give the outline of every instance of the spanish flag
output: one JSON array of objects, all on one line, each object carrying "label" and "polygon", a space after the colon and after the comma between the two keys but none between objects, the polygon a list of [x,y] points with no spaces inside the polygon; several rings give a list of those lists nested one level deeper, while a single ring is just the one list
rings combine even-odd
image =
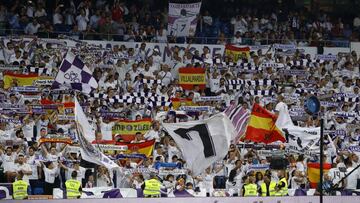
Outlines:
[{"label": "spanish flag", "polygon": [[188,90],[192,90],[194,85],[198,85],[200,89],[205,89],[206,81],[206,79],[205,68],[179,68],[179,83],[182,88]]},{"label": "spanish flag", "polygon": [[124,153],[129,154],[135,153],[142,154],[143,154],[148,157],[151,156],[153,151],[155,140],[149,140],[144,142],[138,143],[133,143],[117,142],[116,145],[126,145],[128,148],[128,150]]},{"label": "spanish flag", "polygon": [[247,58],[250,58],[250,48],[248,47],[239,47],[229,44],[225,46],[225,55],[227,56],[231,56],[233,57],[233,61],[237,62],[240,57],[241,59],[243,54],[244,56],[244,53]]},{"label": "spanish flag", "polygon": [[11,72],[8,72],[4,73],[4,88],[7,89],[14,86],[33,86],[34,81],[38,80],[39,78],[38,74],[19,74]]},{"label": "spanish flag", "polygon": [[[307,166],[308,169],[307,170],[308,176],[310,183],[311,188],[317,188],[317,184],[319,183],[320,179],[320,163],[308,163]],[[331,164],[329,163],[325,163],[324,162],[323,167],[324,174],[328,172],[331,168]]]},{"label": "spanish flag", "polygon": [[171,98],[172,105],[173,109],[178,110],[180,106],[196,106],[196,104],[194,104],[192,99],[188,98]]},{"label": "spanish flag", "polygon": [[268,144],[276,141],[280,141],[285,142],[286,140],[280,130],[276,127],[275,123],[277,119],[276,115],[269,112],[258,104],[254,103],[250,119],[244,139],[245,140],[250,140],[254,142],[263,143]]}]

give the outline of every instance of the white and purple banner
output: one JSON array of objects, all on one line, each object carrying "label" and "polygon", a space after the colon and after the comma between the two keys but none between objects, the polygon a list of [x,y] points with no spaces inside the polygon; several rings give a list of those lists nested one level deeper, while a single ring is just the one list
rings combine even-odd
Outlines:
[{"label": "white and purple banner", "polygon": [[168,24],[168,30],[170,35],[178,37],[194,36],[195,34],[197,23],[197,17],[200,11],[201,5],[201,0],[200,2],[187,4],[171,3],[169,3]]}]

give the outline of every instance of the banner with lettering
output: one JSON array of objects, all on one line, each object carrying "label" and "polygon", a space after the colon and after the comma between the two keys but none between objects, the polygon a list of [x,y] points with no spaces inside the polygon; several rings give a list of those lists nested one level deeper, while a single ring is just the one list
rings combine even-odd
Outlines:
[{"label": "banner with lettering", "polygon": [[121,135],[122,140],[126,142],[133,140],[135,135],[138,132],[142,132],[140,133],[144,134],[151,129],[151,119],[141,119],[143,120],[138,120],[134,121],[130,120],[119,120],[115,122],[117,123],[113,126],[112,130],[112,134],[115,135]]},{"label": "banner with lettering", "polygon": [[179,83],[183,89],[189,90],[193,90],[194,86],[194,85],[198,85],[200,89],[205,89],[206,81],[205,69],[203,68],[180,68],[179,71]]},{"label": "banner with lettering", "polygon": [[198,1],[200,2],[194,3],[169,3],[168,24],[168,29],[170,33],[170,35],[179,37],[194,36],[196,30],[197,22],[197,17],[200,11],[201,5],[201,0]]},{"label": "banner with lettering", "polygon": [[33,85],[38,86],[52,86],[52,85],[54,81],[54,77],[52,77],[40,76],[42,77],[38,77],[40,78],[33,81]]},{"label": "banner with lettering", "polygon": [[19,74],[11,72],[8,72],[4,73],[4,88],[7,89],[14,86],[32,86],[35,80],[38,80],[39,78],[38,74]]},{"label": "banner with lettering", "polygon": [[250,48],[248,47],[239,47],[229,44],[225,46],[225,55],[228,56],[232,56],[234,62],[237,62],[239,58],[242,58],[243,54],[244,56],[245,54],[246,58],[250,58]]}]

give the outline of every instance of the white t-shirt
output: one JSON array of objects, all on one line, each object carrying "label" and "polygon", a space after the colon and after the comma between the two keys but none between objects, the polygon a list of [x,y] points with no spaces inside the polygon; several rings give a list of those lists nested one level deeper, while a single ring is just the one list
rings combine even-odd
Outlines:
[{"label": "white t-shirt", "polygon": [[146,140],[150,140],[155,139],[157,143],[158,142],[160,141],[159,133],[158,131],[150,130],[149,132],[144,135],[146,136],[144,136]]},{"label": "white t-shirt", "polygon": [[[77,176],[76,180],[80,181],[81,182],[83,178],[84,180],[85,176],[86,169],[80,166],[79,169],[78,171],[77,169]],[[66,175],[66,180],[67,180],[71,179],[71,175],[73,171],[74,171],[76,170],[72,168],[68,168]]]},{"label": "white t-shirt", "polygon": [[15,134],[14,129],[9,129],[11,130],[4,130],[6,131],[0,130],[0,140],[12,140],[15,136]]},{"label": "white t-shirt", "polygon": [[[15,164],[16,170],[18,172],[22,170],[25,171],[32,171],[32,170],[29,164],[25,163],[23,164]],[[26,182],[29,183],[29,175],[25,175],[24,173],[23,180],[24,181]]]},{"label": "white t-shirt", "polygon": [[[359,179],[359,172],[360,170],[357,170],[355,171],[348,176],[346,180],[347,180],[347,186],[346,184],[345,189],[356,189],[357,185],[357,179]],[[348,174],[350,172],[354,169],[354,167],[350,167],[349,169],[348,167],[346,173]]]},{"label": "white t-shirt", "polygon": [[298,171],[305,172],[305,167],[303,162],[296,162],[296,167]]},{"label": "white t-shirt", "polygon": [[328,172],[328,174],[331,178],[333,184],[335,184],[339,183],[340,180],[344,177],[345,177],[345,173],[340,171],[339,168],[331,168]]},{"label": "white t-shirt", "polygon": [[38,160],[35,160],[35,155],[27,157],[27,164],[29,164],[31,168],[32,172],[32,175],[29,176],[29,179],[32,180],[37,180],[38,178],[38,166],[40,166],[40,164]]},{"label": "white t-shirt", "polygon": [[190,32],[190,34],[195,32],[195,30],[190,30],[190,26],[192,21],[197,17],[195,16],[188,16],[190,17],[184,16],[180,16],[182,17],[176,18],[174,22],[171,29],[173,33],[171,34],[178,37],[187,36]]},{"label": "white t-shirt", "polygon": [[14,153],[13,153],[9,156],[5,154],[3,154],[1,155],[2,165],[3,169],[4,167],[4,172],[9,171],[15,171],[14,168],[14,164],[15,166],[14,162],[16,158],[16,154]]},{"label": "white t-shirt", "polygon": [[43,169],[45,177],[45,182],[50,183],[54,183],[56,175],[57,175],[57,169],[56,167],[52,169],[51,169],[44,167]]},{"label": "white t-shirt", "polygon": [[57,13],[56,12],[53,16],[53,23],[54,25],[58,24],[62,24],[63,18],[61,14]]},{"label": "white t-shirt", "polygon": [[97,178],[97,187],[109,187],[108,184],[110,182],[111,182],[107,176],[105,175],[103,175]]},{"label": "white t-shirt", "polygon": [[101,131],[103,139],[104,140],[110,140],[114,139],[112,137],[112,128],[115,124],[115,122],[105,123],[101,121],[100,126]]},{"label": "white t-shirt", "polygon": [[173,156],[176,155],[179,159],[181,154],[180,153],[180,152],[177,147],[171,146],[169,144],[168,149],[168,154],[169,158],[168,162],[169,162],[171,161]]},{"label": "white t-shirt", "polygon": [[35,122],[33,121],[29,122],[28,124],[24,125],[22,129],[24,136],[25,137],[27,141],[31,141],[31,140],[34,136],[34,130]]},{"label": "white t-shirt", "polygon": [[172,79],[173,78],[171,73],[170,72],[166,72],[162,71],[159,73],[159,77],[161,77],[158,79],[161,79],[164,86],[168,86],[170,83]]},{"label": "white t-shirt", "polygon": [[283,102],[279,102],[275,107],[275,111],[279,112],[283,112],[287,110],[288,108],[287,104],[286,104]]},{"label": "white t-shirt", "polygon": [[77,23],[78,27],[78,30],[81,31],[85,31],[87,28],[87,23],[89,20],[86,16],[78,15],[76,18]]},{"label": "white t-shirt", "polygon": [[215,78],[215,80],[212,76],[209,80],[209,85],[211,92],[215,93],[216,92],[218,91],[220,86],[219,87],[220,83],[220,78]]}]

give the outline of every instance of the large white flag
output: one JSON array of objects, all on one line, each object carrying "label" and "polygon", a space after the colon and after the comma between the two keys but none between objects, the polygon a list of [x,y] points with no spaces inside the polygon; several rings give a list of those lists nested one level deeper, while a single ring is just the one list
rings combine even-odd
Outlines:
[{"label": "large white flag", "polygon": [[199,121],[192,121],[180,123],[163,123],[163,126],[170,136],[174,139],[182,153],[193,175],[198,175],[204,171],[208,167],[215,162],[223,159],[227,153],[229,148],[231,138],[235,132],[234,126],[224,113],[219,113],[207,119]]},{"label": "large white flag", "polygon": [[190,36],[194,36],[196,30],[197,22],[197,17],[200,11],[201,5],[201,0],[200,2],[187,4],[173,3],[169,3],[168,25],[168,29],[170,33],[170,35],[180,37]]},{"label": "large white flag", "polygon": [[109,169],[110,170],[115,168],[120,167],[100,151],[93,146],[85,136],[85,135],[90,138],[91,137],[95,138],[95,134],[94,133],[91,129],[90,125],[84,113],[82,108],[79,103],[77,99],[75,97],[75,119],[78,137],[79,145],[80,143],[80,150],[82,159],[86,160],[86,161],[101,165],[103,165]]},{"label": "large white flag", "polygon": [[312,128],[295,126],[290,118],[289,111],[285,108],[279,112],[279,116],[276,122],[276,126],[284,133],[288,142],[287,145],[287,149],[294,152],[297,152],[306,154],[319,153],[320,130],[320,127]]}]

